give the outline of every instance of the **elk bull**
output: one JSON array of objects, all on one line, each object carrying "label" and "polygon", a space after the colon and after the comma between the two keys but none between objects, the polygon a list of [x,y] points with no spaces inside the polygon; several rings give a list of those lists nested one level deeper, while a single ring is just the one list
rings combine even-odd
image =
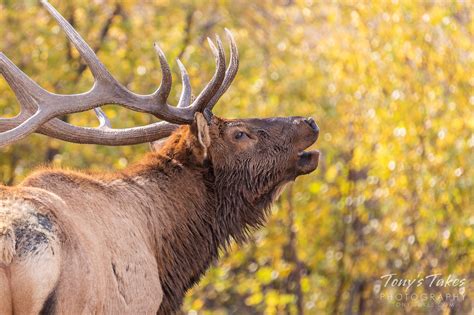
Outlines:
[{"label": "elk bull", "polygon": [[[58,95],[45,91],[16,67],[6,56],[0,53],[0,70],[19,100],[23,110],[17,117],[0,119],[0,145],[10,144],[34,132],[71,142],[110,145],[129,145],[163,139],[154,151],[137,164],[121,172],[98,174],[51,169],[43,169],[31,175],[16,187],[0,187],[0,314],[81,314],[85,313],[114,314],[172,314],[179,310],[186,291],[196,283],[232,239],[240,243],[245,241],[249,231],[262,225],[272,203],[285,184],[316,169],[319,157],[318,151],[304,151],[316,141],[319,131],[313,120],[299,117],[231,120],[216,117],[210,111],[235,78],[238,66],[237,48],[229,32],[231,56],[227,70],[222,44],[217,37],[217,48],[210,40],[210,45],[216,58],[216,71],[212,79],[192,103],[191,90],[185,67],[178,61],[182,76],[183,90],[177,108],[166,104],[171,86],[171,73],[163,52],[155,45],[162,68],[162,85],[152,95],[139,95],[132,93],[115,80],[72,26],[48,2],[43,2],[76,47],[94,75],[95,83],[90,92],[73,95]],[[133,110],[153,114],[163,121],[142,127],[114,130],[99,106],[111,103],[118,104]],[[97,129],[70,125],[55,117],[95,108],[101,124]]]}]

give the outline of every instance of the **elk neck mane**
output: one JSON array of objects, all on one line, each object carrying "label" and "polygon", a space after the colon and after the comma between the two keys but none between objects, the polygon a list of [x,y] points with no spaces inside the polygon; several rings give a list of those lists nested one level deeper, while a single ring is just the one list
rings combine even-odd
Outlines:
[{"label": "elk neck mane", "polygon": [[172,212],[165,216],[167,222],[159,222],[163,226],[159,262],[160,273],[164,294],[163,303],[160,308],[160,312],[172,311],[178,308],[187,290],[196,284],[211,264],[218,258],[219,250],[226,250],[232,238],[240,243],[245,241],[251,229],[263,225],[272,199],[271,192],[261,192],[258,199],[255,194],[249,194],[248,188],[252,186],[250,174],[246,175],[237,168],[231,169],[216,169],[210,160],[199,161],[195,139],[190,133],[190,126],[183,126],[172,135],[158,152],[151,153],[138,164],[120,175],[132,178],[142,178],[147,182],[152,183],[162,179],[162,174],[169,174],[169,181],[182,177],[179,181],[185,183],[182,191],[171,191],[167,194],[177,194],[193,200],[194,209],[183,209],[178,205],[174,204],[155,210]]},{"label": "elk neck mane", "polygon": [[195,139],[190,133],[190,126],[183,126],[170,137],[159,151],[151,153],[138,164],[120,175],[132,178],[142,178],[151,183],[161,180],[162,174],[169,174],[169,180],[175,180],[181,176],[180,182],[184,182],[182,191],[167,192],[169,194],[177,194],[193,200],[194,209],[183,209],[178,205],[172,204],[156,211],[170,211],[166,222],[158,223],[163,226],[159,261],[160,273],[164,294],[164,299],[159,311],[165,313],[178,309],[187,290],[197,283],[208,268],[218,257],[220,250],[226,250],[232,238],[241,243],[246,240],[251,230],[264,224],[274,192],[258,191],[258,186],[252,190],[251,174],[246,174],[238,168],[228,169],[215,168],[210,160],[199,161]]}]

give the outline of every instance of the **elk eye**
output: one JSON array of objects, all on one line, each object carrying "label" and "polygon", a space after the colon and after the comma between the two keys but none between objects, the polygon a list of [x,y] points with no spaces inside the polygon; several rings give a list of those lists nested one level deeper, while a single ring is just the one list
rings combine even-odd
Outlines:
[{"label": "elk eye", "polygon": [[240,132],[235,133],[234,138],[238,140],[242,139],[247,135],[243,132],[239,131]]}]

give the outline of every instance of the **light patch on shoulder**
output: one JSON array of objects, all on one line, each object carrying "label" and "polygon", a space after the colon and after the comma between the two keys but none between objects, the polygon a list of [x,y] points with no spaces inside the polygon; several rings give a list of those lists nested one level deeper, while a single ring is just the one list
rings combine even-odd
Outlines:
[{"label": "light patch on shoulder", "polygon": [[29,203],[19,200],[10,200],[0,200],[0,235],[5,233],[12,227],[13,223],[27,217],[27,213],[31,213],[35,210]]},{"label": "light patch on shoulder", "polygon": [[32,214],[37,212],[31,203],[23,200],[12,200],[9,199],[5,200],[0,200],[0,234],[4,230],[10,227],[14,222],[19,221],[23,219],[28,221]]},{"label": "light patch on shoulder", "polygon": [[[29,253],[34,253],[39,251],[43,248],[47,247],[50,242],[57,239],[52,220],[48,215],[40,213],[33,204],[27,201],[19,199],[7,199],[5,200],[0,200],[0,235],[4,242],[4,254],[6,253],[5,249],[6,245],[10,245],[14,244],[16,254],[21,257]],[[8,261],[13,257],[4,257]]]}]

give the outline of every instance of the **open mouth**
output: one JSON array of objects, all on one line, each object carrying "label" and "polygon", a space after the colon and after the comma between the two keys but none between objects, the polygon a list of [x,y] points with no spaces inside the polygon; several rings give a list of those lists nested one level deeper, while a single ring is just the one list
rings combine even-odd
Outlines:
[{"label": "open mouth", "polygon": [[310,151],[300,151],[298,154],[297,168],[300,175],[305,174],[307,174],[313,171],[317,168],[319,162],[320,152],[317,150],[314,150]]},{"label": "open mouth", "polygon": [[303,119],[310,128],[310,133],[304,136],[305,141],[305,145],[298,151],[297,156],[297,167],[296,165],[298,175],[302,175],[307,174],[313,171],[317,168],[319,162],[320,152],[317,150],[312,150],[304,151],[307,149],[317,141],[319,134],[319,128],[312,118]]}]

